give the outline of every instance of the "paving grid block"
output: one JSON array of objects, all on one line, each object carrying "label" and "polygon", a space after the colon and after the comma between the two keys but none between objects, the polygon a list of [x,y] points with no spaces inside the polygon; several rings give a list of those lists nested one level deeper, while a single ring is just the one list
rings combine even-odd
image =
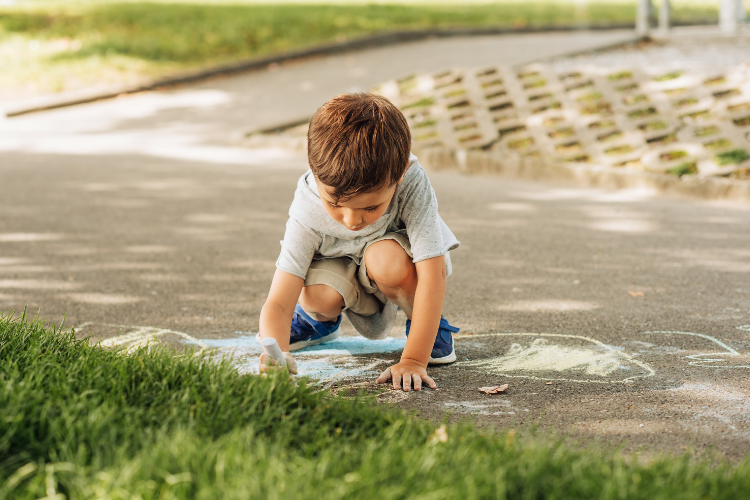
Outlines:
[{"label": "paving grid block", "polygon": [[703,74],[686,70],[647,75],[637,68],[605,69],[593,66],[557,73],[547,64],[534,64],[521,68],[498,66],[470,69],[457,68],[431,74],[417,74],[388,82],[373,90],[394,102],[405,114],[412,130],[414,149],[443,148],[460,156],[472,151],[488,151],[496,153],[511,165],[529,158],[572,164],[584,164],[641,170],[680,176],[750,178],[750,65],[739,66],[721,74]]}]

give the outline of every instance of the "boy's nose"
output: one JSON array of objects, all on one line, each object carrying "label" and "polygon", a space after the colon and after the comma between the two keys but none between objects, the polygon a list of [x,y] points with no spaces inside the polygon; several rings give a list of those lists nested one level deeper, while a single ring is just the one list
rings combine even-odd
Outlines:
[{"label": "boy's nose", "polygon": [[345,225],[351,228],[357,227],[361,224],[362,220],[360,216],[358,215],[356,211],[352,210],[346,210],[343,216],[343,221]]}]

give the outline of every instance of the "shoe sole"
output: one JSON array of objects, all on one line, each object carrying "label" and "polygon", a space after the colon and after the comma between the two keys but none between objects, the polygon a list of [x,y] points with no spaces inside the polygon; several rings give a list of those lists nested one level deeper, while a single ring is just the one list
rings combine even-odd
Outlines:
[{"label": "shoe sole", "polygon": [[341,328],[339,327],[333,332],[325,336],[318,339],[313,340],[301,341],[290,344],[289,348],[290,352],[302,349],[310,346],[332,341],[339,337],[341,334]]},{"label": "shoe sole", "polygon": [[451,345],[452,349],[451,353],[443,357],[435,359],[430,356],[429,361],[428,359],[428,364],[447,364],[455,362],[457,359],[455,352],[454,340],[451,337]]}]

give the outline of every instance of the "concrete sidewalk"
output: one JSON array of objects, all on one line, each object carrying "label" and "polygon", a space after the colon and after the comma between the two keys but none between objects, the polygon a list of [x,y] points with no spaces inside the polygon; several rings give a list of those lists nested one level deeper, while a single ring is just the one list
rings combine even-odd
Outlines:
[{"label": "concrete sidewalk", "polygon": [[[598,49],[633,40],[635,35],[630,31],[610,31],[606,32],[578,32],[437,39],[406,44],[396,47],[386,47],[287,65],[267,72],[200,84],[195,88],[220,89],[230,94],[235,107],[228,109],[225,124],[245,124],[248,129],[257,129],[310,117],[320,104],[342,92],[367,91],[386,80],[424,71],[437,71],[455,66],[470,67],[485,66],[496,60],[508,65],[520,65],[569,53]],[[252,109],[252,115],[246,113]]]},{"label": "concrete sidewalk", "polygon": [[[749,451],[750,287],[750,220],[747,209],[651,198],[644,192],[561,188],[552,185],[446,172],[430,172],[442,216],[462,244],[452,255],[455,271],[449,280],[444,313],[462,331],[456,345],[459,363],[429,369],[441,391],[387,392],[380,397],[438,421],[448,412],[500,429],[536,422],[560,432],[653,450],[680,453],[685,446],[716,450],[738,459]],[[280,159],[247,166],[125,153],[53,154],[3,153],[0,188],[0,311],[40,310],[43,318],[76,327],[79,333],[105,339],[105,345],[144,343],[155,337],[179,349],[186,345],[231,349],[239,370],[252,370],[259,350],[254,334],[273,273],[296,180],[306,167],[305,157]],[[335,387],[375,388],[377,372],[397,360],[404,343],[404,316],[400,316],[388,340],[371,342],[355,335],[348,323],[340,341],[295,353],[302,372]],[[510,383],[507,395],[481,395],[476,388]]]}]

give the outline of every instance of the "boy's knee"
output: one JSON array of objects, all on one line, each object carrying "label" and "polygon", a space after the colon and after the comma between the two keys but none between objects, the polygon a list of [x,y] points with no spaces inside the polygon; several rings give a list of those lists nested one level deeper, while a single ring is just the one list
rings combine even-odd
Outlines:
[{"label": "boy's knee", "polygon": [[344,300],[341,294],[336,290],[330,286],[322,284],[318,284],[304,287],[300,295],[299,301],[303,308],[308,312],[321,313],[339,312],[344,306]]},{"label": "boy's knee", "polygon": [[365,254],[364,258],[368,276],[380,286],[392,288],[399,288],[416,277],[416,269],[414,264],[406,252],[397,241],[388,239],[380,241],[371,245]]}]

